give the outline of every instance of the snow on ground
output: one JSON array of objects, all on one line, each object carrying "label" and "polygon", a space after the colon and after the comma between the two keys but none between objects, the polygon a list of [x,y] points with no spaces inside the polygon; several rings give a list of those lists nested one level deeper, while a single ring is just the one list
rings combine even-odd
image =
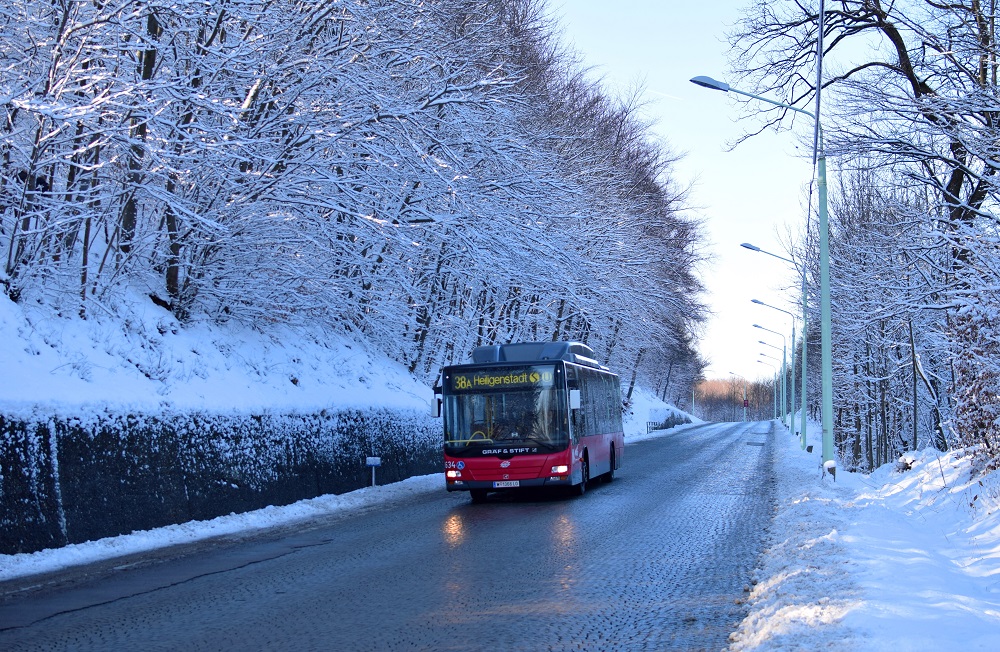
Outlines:
[{"label": "snow on ground", "polygon": [[[868,476],[840,471],[835,480],[821,472],[818,454],[803,452],[796,437],[781,429],[776,437],[775,465],[778,478],[778,501],[768,549],[744,600],[750,612],[731,639],[731,650],[1000,650],[1000,474],[973,479],[968,458],[929,450],[915,455],[911,469],[900,473],[892,464]],[[181,329],[168,314],[149,304],[126,329],[98,320],[34,320],[0,294],[0,365],[15,382],[0,383],[0,409],[13,415],[50,411],[78,413],[93,404],[153,408],[166,406],[222,410],[267,408],[308,410],[323,406],[364,404],[426,406],[431,391],[408,377],[399,365],[374,356],[354,342],[323,340],[293,331],[241,332],[236,340],[225,330],[208,324]],[[442,490],[443,476],[434,474],[397,483],[199,522],[188,523],[29,554],[0,555],[0,581],[213,537],[290,524],[330,513]],[[653,436],[683,436],[683,427],[646,434],[646,420],[659,419],[668,407],[646,392],[636,394],[626,428],[627,442]],[[819,451],[818,425],[811,424],[808,441]]]},{"label": "snow on ground", "polygon": [[56,571],[66,568],[213,538],[230,535],[246,534],[275,527],[291,525],[340,511],[362,508],[419,494],[441,491],[444,486],[443,473],[410,478],[404,481],[383,486],[368,487],[341,495],[326,495],[280,507],[273,506],[241,514],[231,514],[206,521],[196,521],[87,542],[28,554],[0,555],[0,581]]},{"label": "snow on ground", "polygon": [[[782,428],[776,442],[776,471],[778,478],[778,505],[770,537],[772,541],[757,573],[757,582],[748,595],[750,613],[732,637],[731,650],[810,650],[823,648],[866,651],[947,650],[1000,650],[1000,475],[973,479],[968,458],[929,449],[914,456],[911,470],[901,471],[892,463],[869,475],[838,472],[835,480],[821,471],[818,454],[803,452],[798,438]],[[809,424],[807,443],[820,450],[819,424]]]},{"label": "snow on ground", "polygon": [[402,366],[369,351],[363,344],[303,329],[273,326],[266,332],[236,326],[195,323],[181,327],[171,314],[142,297],[129,305],[127,318],[109,317],[95,310],[89,320],[49,318],[46,313],[13,303],[0,292],[0,369],[16,382],[0,383],[0,410],[13,417],[30,417],[32,413],[59,414],[66,410],[74,417],[91,406],[102,408],[109,405],[146,413],[169,409],[186,409],[218,411],[285,410],[312,411],[332,406],[355,407],[374,405],[429,409],[432,389],[415,381]]}]

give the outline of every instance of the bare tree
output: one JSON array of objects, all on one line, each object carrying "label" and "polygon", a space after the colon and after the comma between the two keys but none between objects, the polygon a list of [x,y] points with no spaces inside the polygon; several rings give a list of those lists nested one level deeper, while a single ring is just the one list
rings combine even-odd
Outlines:
[{"label": "bare tree", "polygon": [[[830,152],[840,156],[846,169],[851,161],[881,169],[874,192],[916,189],[927,197],[925,229],[911,230],[891,255],[890,260],[923,260],[922,279],[912,275],[904,293],[925,282],[932,285],[920,310],[939,317],[929,320],[945,345],[923,360],[911,346],[911,369],[933,396],[934,429],[940,432],[951,404],[955,405],[952,440],[979,446],[992,466],[996,464],[998,444],[991,429],[982,427],[999,408],[994,401],[981,400],[1000,384],[998,368],[979,352],[995,345],[990,327],[996,310],[983,306],[984,289],[995,283],[989,272],[995,260],[997,141],[995,3],[976,0],[953,3],[915,0],[887,3],[876,0],[843,0],[826,2],[823,122]],[[814,71],[818,22],[816,6],[793,1],[761,0],[753,5],[732,37],[734,65],[744,84],[799,105],[810,102],[816,93]],[[777,109],[768,120],[772,124],[783,117]],[[840,305],[841,316],[855,308]]]},{"label": "bare tree", "polygon": [[86,315],[97,302],[111,313],[126,310],[127,297],[145,296],[183,323],[201,319],[233,320],[265,330],[272,324],[308,325],[369,340],[425,378],[482,342],[561,338],[587,340],[618,368],[632,371],[640,383],[662,381],[674,391],[697,378],[702,366],[692,343],[705,311],[699,302],[700,227],[685,212],[685,190],[671,183],[674,154],[650,138],[637,97],[612,98],[582,73],[575,55],[560,44],[543,0],[376,0],[361,3],[180,0],[166,4],[147,0],[26,0],[0,9],[0,88],[5,99],[0,150],[0,242],[6,255],[0,283],[14,301],[31,299]]}]

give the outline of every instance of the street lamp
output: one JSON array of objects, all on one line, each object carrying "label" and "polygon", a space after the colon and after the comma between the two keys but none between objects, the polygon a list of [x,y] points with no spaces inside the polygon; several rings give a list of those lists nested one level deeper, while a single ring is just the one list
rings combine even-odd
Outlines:
[{"label": "street lamp", "polygon": [[795,322],[796,316],[790,312],[756,299],[751,299],[752,303],[764,306],[784,313],[788,315],[792,318],[792,344],[791,342],[792,353],[791,376],[789,390],[789,414],[787,426],[793,430],[795,398],[795,367],[794,363],[795,341],[795,333],[796,335]]},{"label": "street lamp", "polygon": [[689,80],[698,85],[714,90],[737,93],[776,106],[804,114],[813,119],[817,136],[817,150],[816,154],[820,251],[820,282],[821,346],[822,428],[822,460],[826,469],[835,469],[832,424],[832,361],[830,288],[829,267],[829,245],[827,195],[826,162],[821,126],[815,114],[801,108],[733,88],[727,84],[705,76],[698,76]]},{"label": "street lamp", "polygon": [[742,379],[744,383],[743,388],[743,422],[747,422],[747,410],[748,406],[747,387],[747,382],[745,378],[740,375],[730,371],[729,374],[735,377]]},{"label": "street lamp", "polygon": [[[761,329],[780,336],[783,342],[781,363],[782,361],[781,373],[782,377],[781,392],[781,418],[783,425],[785,422],[785,411],[788,404],[786,387],[787,379],[787,341],[784,335],[781,333],[756,324],[753,327]],[[762,341],[761,341],[762,344],[768,344]]]},{"label": "street lamp", "polygon": [[762,249],[752,244],[748,243],[741,243],[740,246],[756,252],[763,253],[779,259],[783,261],[787,262],[795,266],[795,262],[790,259],[768,251]]},{"label": "street lamp", "polygon": [[[772,393],[773,399],[773,418],[777,420],[778,416],[777,395],[778,395],[777,386],[778,368],[773,364],[760,360],[756,362],[769,366],[773,369]],[[769,355],[764,357],[770,357]]]},{"label": "street lamp", "polygon": [[[780,372],[783,376],[784,370],[783,360],[771,355],[763,353],[759,353],[762,357],[766,357],[777,362],[779,371],[776,370],[775,383],[774,391],[777,404],[777,397],[779,393],[779,387],[777,383],[777,377]],[[759,339],[758,343],[759,343],[782,352],[781,348]],[[780,411],[776,411],[776,418],[783,416]],[[784,400],[784,396],[782,393],[782,401]]]},{"label": "street lamp", "polygon": [[[801,394],[800,443],[801,449],[806,450],[807,417],[806,412],[807,388],[807,326],[808,322],[807,307],[806,278],[804,266],[801,273],[802,279],[801,289],[803,325],[802,329],[801,374]],[[749,243],[742,243],[741,246],[750,250],[766,254],[791,264],[796,267],[794,260],[769,252]],[[794,412],[794,366],[793,364],[792,391],[793,405],[792,412]],[[793,352],[794,348],[794,321],[793,323]]]}]

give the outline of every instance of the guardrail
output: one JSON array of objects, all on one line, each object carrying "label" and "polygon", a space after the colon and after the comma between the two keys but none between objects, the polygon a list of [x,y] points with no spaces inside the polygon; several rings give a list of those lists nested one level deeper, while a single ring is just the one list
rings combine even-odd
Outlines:
[{"label": "guardrail", "polygon": [[678,425],[689,423],[691,422],[688,417],[677,414],[673,414],[661,421],[647,421],[647,434],[657,430],[664,430],[669,429]]}]

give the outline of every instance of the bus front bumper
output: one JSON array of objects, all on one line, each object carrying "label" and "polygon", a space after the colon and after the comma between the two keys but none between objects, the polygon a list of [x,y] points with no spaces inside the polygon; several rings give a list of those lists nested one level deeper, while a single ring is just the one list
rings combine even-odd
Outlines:
[{"label": "bus front bumper", "polygon": [[567,487],[573,484],[571,475],[502,481],[460,480],[446,480],[446,487],[448,491],[459,491],[480,490],[499,491],[516,488],[561,487]]}]

